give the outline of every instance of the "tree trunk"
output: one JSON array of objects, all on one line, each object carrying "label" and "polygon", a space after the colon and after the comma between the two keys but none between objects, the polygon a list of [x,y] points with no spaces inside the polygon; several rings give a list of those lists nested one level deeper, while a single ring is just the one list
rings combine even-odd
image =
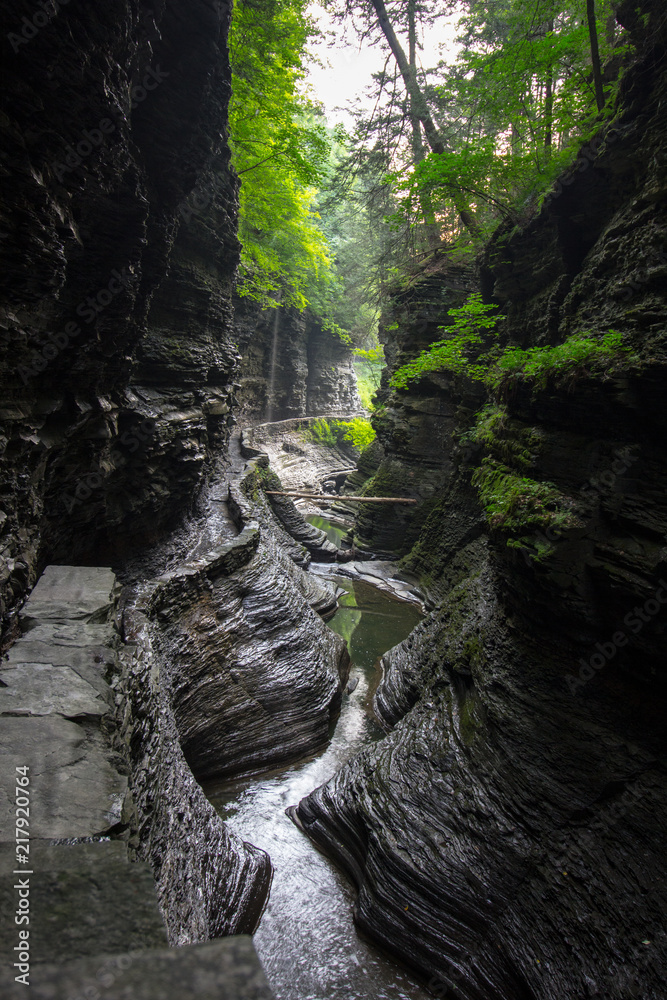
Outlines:
[{"label": "tree trunk", "polygon": [[[554,90],[553,67],[549,66],[547,72],[547,78],[545,84],[545,104],[544,106],[545,122],[544,145],[547,158],[550,156],[553,139],[553,118],[554,96]],[[546,30],[548,34],[553,32],[554,26],[553,19],[547,23]]]},{"label": "tree trunk", "polygon": [[586,0],[586,8],[591,50],[591,55],[595,93],[598,111],[603,110],[605,103],[598,39],[594,0]]},{"label": "tree trunk", "polygon": [[415,114],[423,126],[425,135],[430,148],[436,154],[445,152],[445,146],[431,117],[425,98],[420,89],[414,72],[397,37],[389,18],[384,2],[380,0],[370,0],[376,13],[379,25],[392,52],[399,68],[410,102]]},{"label": "tree trunk", "polygon": [[[383,0],[371,0],[371,4],[376,14],[379,25],[399,68],[409,100],[411,111],[423,127],[426,140],[432,152],[436,154],[446,153],[446,147],[431,116],[426,99],[418,84],[416,70],[411,65],[398,39],[391,23]],[[463,225],[474,235],[479,235],[480,229],[468,207],[463,204],[464,198],[459,194],[455,199],[455,204]]]},{"label": "tree trunk", "polygon": [[[424,220],[424,228],[427,245],[433,249],[440,244],[440,230],[436,220],[432,199],[428,191],[420,191],[419,199],[421,212]],[[415,165],[423,161],[425,157],[425,149],[422,137],[422,125],[417,113],[411,96],[407,96],[410,112],[412,157]],[[417,81],[417,39],[416,16],[416,0],[408,0],[409,57],[409,64],[412,77]]]}]

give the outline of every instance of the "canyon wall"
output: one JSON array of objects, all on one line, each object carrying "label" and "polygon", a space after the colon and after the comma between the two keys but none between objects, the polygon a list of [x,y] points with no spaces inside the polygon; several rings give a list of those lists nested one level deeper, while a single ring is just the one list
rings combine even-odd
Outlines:
[{"label": "canyon wall", "polygon": [[334,332],[325,328],[309,311],[300,312],[293,308],[262,309],[252,300],[240,298],[235,300],[235,326],[239,349],[242,355],[238,396],[238,419],[244,425],[311,416],[348,416],[362,411],[353,365],[353,349]]},{"label": "canyon wall", "polygon": [[0,262],[2,289],[0,485],[3,607],[15,604],[47,560],[114,560],[152,539],[191,499],[214,452],[225,444],[238,355],[232,337],[231,290],[239,253],[236,236],[237,182],[230,170],[225,128],[231,81],[226,42],[231,4],[173,0],[151,7],[118,0],[106,5],[55,4],[47,13],[25,0],[11,0],[2,10],[3,63],[2,159],[5,179]]},{"label": "canyon wall", "polygon": [[[525,348],[560,344],[571,334],[621,332],[626,350],[602,368],[591,364],[541,380],[511,379],[476,420],[487,398],[479,383],[441,373],[386,397],[377,425],[388,478],[424,501],[404,530],[416,542],[407,554],[398,529],[365,519],[357,528],[365,546],[404,554],[403,569],[422,584],[434,610],[406,641],[385,655],[376,706],[390,734],[301,802],[297,813],[303,828],[351,874],[360,889],[355,916],[360,927],[425,971],[434,994],[476,1000],[551,1000],[555,997],[661,1000],[667,975],[667,943],[663,920],[667,902],[664,648],[667,593],[667,533],[665,429],[667,220],[665,23],[659,5],[647,3],[638,11],[625,3],[618,18],[635,35],[639,57],[623,79],[617,117],[580,154],[533,220],[522,226],[501,226],[480,261],[478,288],[506,317],[499,328],[499,342]],[[435,338],[418,308],[406,316],[404,293],[384,324],[393,366]],[[437,278],[428,273],[414,279],[412,297],[437,312]],[[462,287],[440,263],[443,314]],[[433,449],[417,466],[409,442],[428,430]],[[439,476],[430,500],[424,485]]]},{"label": "canyon wall", "polygon": [[[272,870],[267,855],[228,833],[195,779],[281,764],[324,745],[346,681],[348,661],[343,642],[327,630],[316,612],[335,606],[334,593],[302,572],[311,557],[274,519],[261,490],[261,465],[248,469],[230,440],[240,359],[233,319],[233,284],[240,251],[236,236],[238,183],[230,164],[226,122],[231,77],[226,44],[232,3],[204,0],[165,0],[153,5],[116,0],[103,5],[56,2],[38,7],[23,0],[11,0],[2,9],[3,74],[2,159],[5,195],[0,239],[1,322],[0,355],[0,583],[6,645],[18,635],[13,613],[46,564],[113,565],[124,585],[112,633],[120,651],[111,677],[119,723],[114,746],[129,773],[128,824],[111,834],[127,839],[134,856],[151,862],[170,943],[179,945],[255,928],[266,902]],[[326,385],[310,357],[304,406],[329,405]],[[334,364],[337,347],[328,345],[318,364]]]}]

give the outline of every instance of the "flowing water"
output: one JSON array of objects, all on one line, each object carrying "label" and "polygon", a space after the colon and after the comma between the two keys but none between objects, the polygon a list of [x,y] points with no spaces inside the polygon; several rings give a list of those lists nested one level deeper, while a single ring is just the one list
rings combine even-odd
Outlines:
[{"label": "flowing water", "polygon": [[275,381],[277,364],[280,322],[280,306],[277,305],[275,311],[271,356],[270,367],[270,372],[267,399],[267,403],[266,422],[272,422],[275,408]]},{"label": "flowing water", "polygon": [[279,1000],[427,1000],[428,995],[415,978],[355,931],[351,913],[356,894],[351,884],[311,843],[285,815],[285,810],[332,776],[352,756],[383,735],[372,714],[371,701],[378,679],[378,656],[404,638],[421,619],[420,610],[368,584],[331,576],[346,591],[340,600],[340,608],[328,624],[348,642],[353,665],[350,678],[359,678],[353,694],[344,696],[342,710],[328,748],[320,756],[267,775],[206,788],[208,796],[226,823],[243,838],[270,853],[275,870],[270,900],[254,941],[267,975]]}]

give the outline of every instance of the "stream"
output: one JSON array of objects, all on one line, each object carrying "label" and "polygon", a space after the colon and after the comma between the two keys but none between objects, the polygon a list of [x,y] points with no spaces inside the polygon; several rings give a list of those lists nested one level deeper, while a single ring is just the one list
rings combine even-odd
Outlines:
[{"label": "stream", "polygon": [[[429,996],[412,975],[358,933],[353,924],[352,909],[356,893],[348,879],[325,858],[285,815],[285,810],[331,777],[348,759],[384,734],[372,715],[372,697],[379,678],[379,656],[407,636],[421,619],[421,609],[362,581],[336,576],[335,566],[328,566],[329,578],[346,592],[339,599],[340,608],[327,624],[347,641],[352,661],[350,679],[359,679],[356,689],[345,698],[327,749],[320,755],[276,772],[205,787],[206,794],[228,826],[243,838],[269,853],[275,869],[270,901],[253,940],[277,1000],[425,1000]],[[317,526],[336,534],[337,526],[317,517]]]}]

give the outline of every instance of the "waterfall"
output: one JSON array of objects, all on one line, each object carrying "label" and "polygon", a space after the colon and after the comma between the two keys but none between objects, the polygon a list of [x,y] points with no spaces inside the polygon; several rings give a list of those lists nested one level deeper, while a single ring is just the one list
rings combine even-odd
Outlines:
[{"label": "waterfall", "polygon": [[268,387],[266,421],[272,423],[274,415],[275,393],[275,378],[277,362],[278,348],[278,340],[280,324],[280,305],[278,304],[275,309],[275,314],[271,355],[271,362],[269,382]]}]

